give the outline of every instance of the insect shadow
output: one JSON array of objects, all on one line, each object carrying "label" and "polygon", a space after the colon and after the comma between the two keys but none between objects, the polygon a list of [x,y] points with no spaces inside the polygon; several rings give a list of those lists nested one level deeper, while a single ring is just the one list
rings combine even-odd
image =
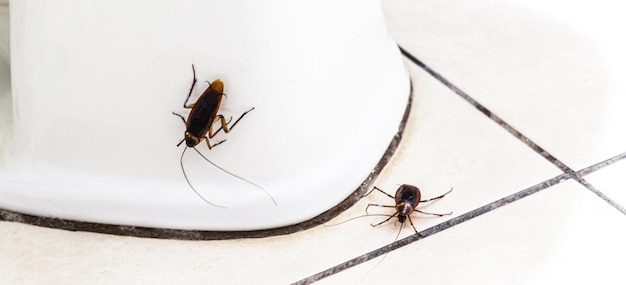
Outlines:
[{"label": "insect shadow", "polygon": [[[195,147],[204,140],[210,149],[226,141],[222,140],[212,145],[210,141],[216,134],[222,130],[226,133],[229,133],[245,115],[254,110],[254,107],[244,112],[233,124],[229,126],[232,116],[227,122],[224,116],[218,113],[222,100],[227,95],[223,93],[224,87],[224,83],[218,79],[209,84],[207,88],[198,98],[195,103],[188,104],[188,103],[197,81],[195,67],[192,63],[193,81],[183,107],[187,109],[191,109],[187,119],[178,113],[172,112],[172,114],[181,118],[186,127],[183,139],[176,146],[180,146],[184,141],[186,145],[180,157],[180,165],[185,179],[192,190],[205,202],[211,205],[222,208],[227,208],[211,202],[202,196],[194,187],[191,183],[186,173],[183,162],[183,158],[188,148],[192,148],[205,160],[217,168],[226,173],[260,189],[267,194],[277,207],[277,204],[273,197],[262,187],[221,167],[210,160]],[[213,127],[216,122],[222,123],[216,131],[213,131]]]}]

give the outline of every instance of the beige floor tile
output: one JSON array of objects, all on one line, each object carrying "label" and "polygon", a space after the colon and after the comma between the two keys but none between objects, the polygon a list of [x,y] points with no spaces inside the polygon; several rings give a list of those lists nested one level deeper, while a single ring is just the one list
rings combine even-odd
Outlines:
[{"label": "beige floor tile", "polygon": [[[414,80],[415,100],[414,108],[407,125],[407,135],[403,140],[389,167],[384,170],[375,185],[393,195],[399,184],[410,184],[419,187],[424,198],[435,197],[454,187],[453,192],[440,201],[432,204],[424,210],[443,213],[453,211],[453,215],[443,219],[448,219],[560,174],[559,170],[479,112],[418,67],[408,63]],[[394,202],[387,197],[376,193],[363,199],[360,207],[365,208],[365,203],[388,204]],[[420,221],[421,229],[441,222],[441,218],[430,218]],[[394,231],[394,226],[389,226]]]},{"label": "beige floor tile", "polygon": [[626,135],[622,130],[626,120],[626,95],[626,84],[622,79],[626,62],[626,38],[617,36],[626,22],[611,1],[582,2],[551,1],[547,6],[543,1],[414,1],[384,0],[390,31],[399,44],[563,162],[575,170],[580,169],[624,151]]},{"label": "beige floor tile", "polygon": [[416,242],[392,252],[379,264],[381,256],[323,280],[320,284],[393,284],[407,281],[423,284],[579,284],[585,283],[604,284],[621,284],[623,265],[617,260],[626,253],[623,241],[626,237],[626,217],[611,207],[585,188],[570,180],[518,201]]}]

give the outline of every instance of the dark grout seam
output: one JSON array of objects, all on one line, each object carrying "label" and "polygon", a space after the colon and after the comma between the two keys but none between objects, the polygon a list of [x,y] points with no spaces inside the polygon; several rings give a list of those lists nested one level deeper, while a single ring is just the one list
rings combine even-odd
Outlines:
[{"label": "dark grout seam", "polygon": [[626,152],[620,154],[608,159],[590,166],[580,170],[576,173],[581,177],[582,177],[594,172],[605,167],[623,159],[626,159]]},{"label": "dark grout seam", "polygon": [[581,184],[584,186],[593,193],[595,194],[610,205],[612,206],[623,214],[626,215],[626,209],[622,206],[610,198],[605,194],[581,177],[576,177],[575,180],[576,180]]},{"label": "dark grout seam", "polygon": [[607,197],[586,181],[582,177],[612,164],[626,158],[626,152],[585,168],[573,174],[569,173],[565,173],[493,202],[420,232],[419,235],[412,235],[367,253],[335,266],[296,282],[292,284],[309,284],[320,280],[380,256],[447,229],[462,223],[533,194],[570,179],[576,180],[611,205],[626,215],[626,212],[624,208]]},{"label": "dark grout seam", "polygon": [[423,69],[438,80],[447,87],[476,108],[481,112],[528,146],[553,164],[565,173],[573,174],[574,171],[541,147],[524,135],[498,116],[492,112],[480,103],[439,74],[402,48],[399,46],[401,53],[411,61]]},{"label": "dark grout seam", "polygon": [[[420,67],[451,90],[469,103],[493,121],[502,127],[537,153],[543,157],[579,183],[598,196],[619,211],[626,215],[626,209],[611,199],[591,184],[582,178],[581,172],[576,172],[558,159],[517,130],[501,118],[492,112],[480,103],[439,74],[400,46],[399,45],[400,52],[412,62]],[[626,154],[621,154],[613,158],[614,161],[607,163],[599,163],[584,170],[586,174],[606,166],[622,159],[626,158]]]},{"label": "dark grout seam", "polygon": [[272,236],[285,235],[309,229],[320,225],[334,218],[358,202],[361,198],[372,185],[384,168],[390,161],[397,149],[403,137],[408,119],[411,112],[413,96],[413,90],[412,81],[410,81],[410,90],[405,109],[395,135],[391,140],[382,156],[364,181],[350,195],[333,207],[311,219],[295,224],[276,228],[244,231],[214,231],[173,229],[145,227],[87,222],[32,215],[6,210],[0,208],[0,221],[16,222],[25,224],[71,231],[79,231],[144,238],[190,240],[219,240],[253,238],[263,238]]},{"label": "dark grout seam", "polygon": [[469,103],[543,157],[560,169],[564,173],[555,177],[481,207],[420,232],[419,235],[412,235],[367,253],[298,281],[292,284],[310,284],[360,264],[397,249],[462,223],[533,194],[569,179],[573,179],[582,185],[621,212],[626,215],[626,209],[605,195],[582,177],[605,167],[626,158],[626,152],[590,166],[576,172],[514,128],[509,124],[436,72],[399,46],[401,53],[413,62]]},{"label": "dark grout seam", "polygon": [[606,195],[598,189],[583,178],[585,176],[596,171],[614,163],[621,160],[626,159],[626,152],[620,154],[608,159],[578,171],[576,175],[575,179],[589,190],[595,194],[603,200],[615,208],[623,214],[626,215],[626,209],[618,203],[611,199]]},{"label": "dark grout seam", "polygon": [[518,192],[451,219],[447,221],[429,228],[416,234],[407,237],[367,253],[303,279],[292,284],[309,284],[350,268],[412,243],[440,232],[447,229],[465,222],[501,207],[531,195],[567,180],[573,178],[570,174],[564,173]]}]

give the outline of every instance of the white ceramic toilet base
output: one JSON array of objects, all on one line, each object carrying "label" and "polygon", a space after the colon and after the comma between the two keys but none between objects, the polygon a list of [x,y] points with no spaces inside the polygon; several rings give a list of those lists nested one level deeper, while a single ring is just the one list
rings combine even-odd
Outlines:
[{"label": "white ceramic toilet base", "polygon": [[[72,221],[146,228],[210,231],[250,231],[284,227],[312,219],[341,203],[369,176],[397,132],[410,92],[410,79],[398,47],[387,32],[379,0],[302,1],[252,0],[218,1],[214,0],[158,1],[147,5],[141,0],[87,2],[78,0],[39,1],[21,0],[10,3],[10,41],[0,40],[0,44],[10,43],[10,54],[0,52],[2,69],[11,71],[0,82],[12,81],[10,91],[0,85],[0,163],[0,208],[15,213]],[[227,141],[211,149],[201,142],[196,148],[215,164],[259,186],[262,190],[211,166],[194,151],[187,151],[182,163],[189,180],[202,197],[224,209],[207,204],[193,192],[182,173],[179,161],[184,146],[177,147],[187,128],[173,112],[187,117],[190,110],[183,107],[193,78],[192,63],[198,80],[189,102],[195,102],[209,82],[219,79],[224,83],[224,95],[219,114],[236,120],[242,113],[253,108],[230,133],[217,133],[212,142]]]},{"label": "white ceramic toilet base", "polygon": [[53,218],[24,214],[6,210],[0,208],[0,220],[22,223],[46,227],[74,231],[83,231],[117,235],[150,238],[189,240],[216,240],[246,238],[258,238],[279,235],[285,235],[317,226],[330,220],[354,204],[365,194],[384,167],[390,160],[402,139],[405,125],[411,110],[413,97],[411,93],[404,114],[397,133],[393,138],[383,156],[370,174],[355,191],[336,206],[309,220],[292,225],[263,230],[241,231],[210,231],[152,228],[133,226],[94,223]]}]

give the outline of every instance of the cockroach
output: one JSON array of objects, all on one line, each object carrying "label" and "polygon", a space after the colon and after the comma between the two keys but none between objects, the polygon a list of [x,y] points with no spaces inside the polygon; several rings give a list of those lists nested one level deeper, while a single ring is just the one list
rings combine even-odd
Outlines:
[{"label": "cockroach", "polygon": [[[334,226],[359,218],[373,216],[387,216],[386,219],[376,224],[370,224],[373,228],[391,220],[393,217],[397,217],[401,224],[400,228],[393,241],[396,242],[405,224],[405,221],[408,219],[416,234],[419,235],[419,234],[412,221],[410,216],[414,211],[425,214],[440,216],[451,215],[452,213],[439,214],[426,212],[417,209],[418,204],[420,203],[432,201],[443,198],[446,195],[452,191],[452,188],[447,192],[437,197],[425,200],[421,200],[421,194],[419,189],[414,186],[406,184],[401,184],[397,190],[394,197],[375,186],[366,194],[363,197],[367,196],[376,190],[395,200],[395,205],[370,204],[365,208],[366,215],[357,216],[333,225]],[[390,215],[376,214],[369,214],[368,209],[372,206],[391,208],[395,208],[395,213]],[[363,279],[379,265],[386,257],[389,252],[387,252],[363,278]]]},{"label": "cockroach", "polygon": [[[217,168],[226,173],[250,184],[260,189],[268,195],[275,205],[277,204],[273,197],[262,187],[227,170],[214,163],[203,155],[196,147],[199,144],[204,140],[210,149],[226,141],[224,140],[220,141],[212,145],[210,141],[218,132],[222,130],[226,133],[229,133],[245,115],[254,110],[254,107],[244,112],[232,125],[228,126],[232,118],[227,121],[223,115],[218,114],[224,94],[224,84],[219,78],[209,84],[207,88],[198,98],[195,103],[188,104],[190,98],[194,89],[197,79],[194,65],[192,63],[193,81],[189,93],[183,105],[184,108],[191,109],[190,113],[186,119],[180,114],[173,112],[171,113],[181,118],[186,127],[184,138],[176,146],[180,146],[184,141],[186,145],[181,155],[180,160],[181,169],[185,179],[191,188],[203,201],[214,206],[225,208],[211,202],[206,199],[193,187],[188,178],[183,163],[183,158],[187,149],[192,148],[205,160]],[[221,125],[214,133],[213,128],[214,124],[219,121]]]},{"label": "cockroach", "polygon": [[[370,206],[374,206],[390,208],[395,208],[395,212],[384,220],[376,224],[371,224],[372,228],[384,223],[395,217],[397,217],[401,224],[400,228],[393,242],[396,242],[402,230],[408,217],[408,219],[417,236],[419,234],[413,223],[410,215],[415,211],[421,213],[431,215],[440,216],[451,215],[453,212],[441,214],[425,212],[417,209],[418,203],[427,202],[443,198],[446,195],[452,191],[452,188],[447,192],[437,197],[425,200],[421,200],[421,193],[419,189],[413,185],[401,184],[397,190],[394,197],[375,186],[372,190],[365,195],[366,196],[376,190],[395,200],[395,205],[368,204],[366,208],[366,214]],[[377,266],[384,260],[389,252],[387,252],[383,257],[366,275],[370,273]]]},{"label": "cockroach", "polygon": [[417,209],[418,204],[435,200],[440,199],[452,191],[452,188],[444,194],[431,199],[421,200],[421,193],[419,189],[413,185],[403,184],[396,190],[395,197],[374,186],[372,190],[365,195],[366,196],[376,190],[395,200],[395,205],[368,204],[366,208],[366,214],[368,211],[369,207],[374,206],[391,208],[395,208],[395,212],[384,220],[376,224],[371,224],[372,228],[378,226],[397,216],[399,222],[403,225],[406,220],[408,219],[416,234],[419,234],[413,223],[410,215],[415,211],[423,214],[439,216],[451,215],[453,212],[441,214],[425,212]]}]

